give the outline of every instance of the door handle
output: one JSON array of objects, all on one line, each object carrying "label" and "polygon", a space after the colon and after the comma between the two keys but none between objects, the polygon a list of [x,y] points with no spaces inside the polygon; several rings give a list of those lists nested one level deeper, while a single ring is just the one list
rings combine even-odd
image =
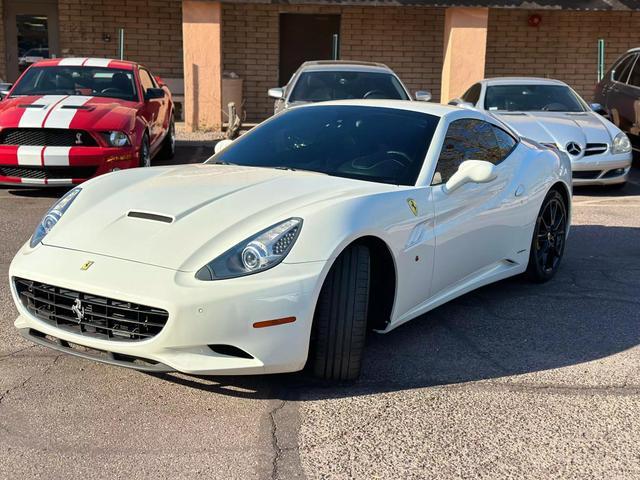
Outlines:
[{"label": "door handle", "polygon": [[520,184],[519,184],[514,193],[515,197],[519,197],[523,195],[525,191],[525,189],[524,185]]}]

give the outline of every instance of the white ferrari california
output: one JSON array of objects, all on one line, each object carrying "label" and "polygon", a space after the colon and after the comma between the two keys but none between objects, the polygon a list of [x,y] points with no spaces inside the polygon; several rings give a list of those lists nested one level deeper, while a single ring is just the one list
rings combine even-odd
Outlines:
[{"label": "white ferrari california", "polygon": [[618,127],[598,113],[604,109],[600,104],[589,105],[568,85],[558,80],[526,77],[503,77],[483,80],[473,85],[458,99],[451,100],[450,104],[465,107],[471,107],[487,111],[508,124],[520,135],[561,151],[570,157],[573,171],[573,185],[603,185],[624,187],[630,172],[632,161],[632,148],[629,138]]},{"label": "white ferrari california", "polygon": [[571,205],[571,166],[566,156],[521,138],[499,121],[479,111],[419,102],[381,100],[329,102],[304,106],[278,114],[233,142],[222,144],[215,155],[204,164],[127,170],[100,176],[72,190],[51,207],[10,266],[11,291],[20,314],[14,325],[30,340],[71,354],[146,371],[178,371],[191,374],[249,374],[300,371],[307,363],[317,376],[338,381],[358,377],[368,330],[384,333],[481,285],[526,272],[533,281],[548,281],[558,270],[569,229]]}]

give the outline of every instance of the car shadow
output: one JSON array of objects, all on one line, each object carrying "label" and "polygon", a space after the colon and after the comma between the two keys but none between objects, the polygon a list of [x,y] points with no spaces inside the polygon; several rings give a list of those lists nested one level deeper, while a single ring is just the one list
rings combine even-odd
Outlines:
[{"label": "car shadow", "polygon": [[597,225],[573,226],[567,253],[557,277],[545,284],[532,284],[522,277],[515,277],[476,290],[434,310],[385,335],[372,334],[368,340],[362,374],[356,382],[333,384],[314,380],[309,373],[237,377],[198,377],[180,374],[162,374],[161,378],[187,387],[233,396],[249,398],[314,399],[335,398],[466,382],[525,374],[572,366],[610,356],[640,344],[640,257],[637,245],[640,241],[640,228],[612,227]]}]

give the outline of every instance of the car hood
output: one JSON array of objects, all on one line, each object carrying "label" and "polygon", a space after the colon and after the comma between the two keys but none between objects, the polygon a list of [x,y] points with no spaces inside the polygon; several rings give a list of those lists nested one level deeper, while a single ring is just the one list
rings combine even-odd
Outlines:
[{"label": "car hood", "polygon": [[43,127],[52,128],[68,128],[92,130],[119,130],[130,131],[133,127],[135,121],[136,103],[111,98],[73,95],[12,96],[0,102],[0,128],[39,128]]},{"label": "car hood", "polygon": [[[247,167],[197,164],[175,167],[138,168],[109,174],[88,182],[58,224],[43,240],[43,244],[125,259],[177,270],[190,271],[197,269],[238,243],[270,226],[292,217],[304,217],[306,212],[349,197],[398,187],[329,176],[318,173]],[[151,219],[139,218],[151,214]]]},{"label": "car hood", "polygon": [[528,138],[544,144],[554,143],[562,150],[566,150],[566,145],[570,142],[576,142],[584,149],[587,143],[604,143],[610,145],[612,141],[610,128],[601,116],[593,112],[570,113],[558,112],[502,112],[493,114],[515,130],[520,136]]}]

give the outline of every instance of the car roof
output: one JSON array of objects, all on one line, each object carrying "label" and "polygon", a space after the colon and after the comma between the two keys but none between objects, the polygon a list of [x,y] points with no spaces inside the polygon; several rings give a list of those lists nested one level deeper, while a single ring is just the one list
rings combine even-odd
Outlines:
[{"label": "car roof", "polygon": [[45,59],[35,63],[33,66],[43,67],[64,66],[78,66],[97,67],[114,68],[128,70],[133,70],[138,63],[124,60],[101,58],[77,57],[65,57],[61,58]]},{"label": "car roof", "polygon": [[309,61],[305,62],[299,67],[298,71],[358,71],[381,72],[392,73],[392,70],[387,66],[385,64],[373,62],[350,61],[338,60],[319,60],[315,61]]},{"label": "car roof", "polygon": [[478,116],[485,117],[485,115],[478,112],[478,111],[449,105],[445,105],[437,103],[412,101],[406,100],[389,100],[385,99],[367,100],[360,99],[356,100],[341,100],[311,103],[299,106],[295,108],[315,108],[325,106],[356,106],[375,107],[390,108],[394,109],[418,112],[432,115],[442,117],[455,112],[467,112],[473,116]]},{"label": "car roof", "polygon": [[535,77],[517,77],[498,77],[485,79],[480,82],[488,86],[497,85],[556,85],[567,86],[567,84],[559,80],[547,78]]}]

